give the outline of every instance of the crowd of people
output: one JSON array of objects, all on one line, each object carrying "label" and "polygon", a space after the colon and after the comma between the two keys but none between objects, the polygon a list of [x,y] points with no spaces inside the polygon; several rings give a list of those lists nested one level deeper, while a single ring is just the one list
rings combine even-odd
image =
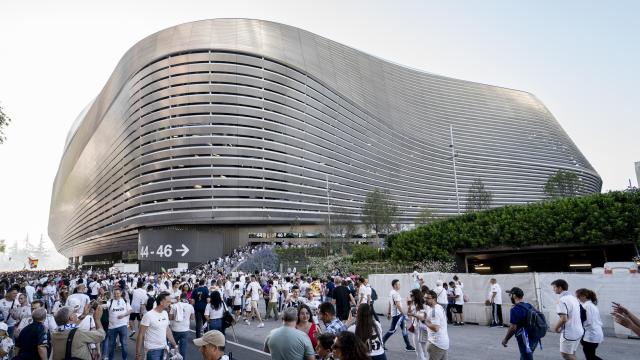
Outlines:
[{"label": "crowd of people", "polygon": [[[387,311],[377,315],[374,306],[379,297],[366,278],[351,274],[331,274],[324,278],[310,277],[294,270],[281,273],[265,270],[246,273],[237,270],[238,265],[260,248],[247,247],[186,272],[142,273],[110,273],[104,270],[74,270],[45,272],[29,271],[0,274],[0,359],[112,359],[119,352],[122,359],[187,359],[188,333],[195,330],[194,344],[199,347],[203,359],[223,359],[228,329],[233,325],[264,327],[264,320],[281,321],[283,325],[265,334],[264,350],[274,359],[292,360],[301,359],[378,360],[387,358],[387,341],[400,329],[406,351],[415,353],[418,360],[434,360],[447,359],[450,344],[447,326],[464,326],[464,284],[456,276],[449,282],[438,280],[431,289],[417,270],[412,274],[413,288],[402,291],[399,279],[392,281],[388,304],[378,307]],[[502,342],[504,346],[515,336],[522,358],[530,360],[547,328],[560,333],[560,349],[563,359],[574,359],[580,344],[587,359],[599,359],[596,354],[598,344],[603,341],[602,326],[595,293],[588,289],[578,289],[572,295],[566,281],[560,279],[551,283],[559,298],[557,310],[560,319],[557,324],[546,324],[544,317],[533,305],[524,302],[524,292],[518,287],[505,292],[512,304],[509,328]],[[486,300],[492,311],[491,327],[504,326],[502,316],[503,292],[496,279],[492,279]],[[615,320],[640,335],[640,319],[621,305],[615,304],[613,314]],[[390,322],[389,330],[384,331],[378,315],[385,315]],[[128,354],[128,338],[135,339],[135,354]]]}]

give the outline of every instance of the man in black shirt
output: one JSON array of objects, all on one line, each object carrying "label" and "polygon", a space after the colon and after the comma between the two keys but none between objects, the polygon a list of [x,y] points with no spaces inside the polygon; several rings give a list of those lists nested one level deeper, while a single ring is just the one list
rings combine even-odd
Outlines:
[{"label": "man in black shirt", "polygon": [[32,316],[34,321],[23,329],[16,340],[16,347],[18,354],[12,359],[25,360],[32,360],[36,359],[43,360],[47,360],[49,356],[51,347],[50,338],[50,332],[45,328],[43,324],[48,314],[44,308],[38,308],[33,311]]},{"label": "man in black shirt", "polygon": [[209,291],[205,285],[205,281],[200,279],[199,283],[199,287],[194,290],[192,294],[193,306],[194,306],[196,323],[196,338],[200,338],[201,336],[204,318],[204,314],[206,307],[207,303],[207,299],[209,295]]},{"label": "man in black shirt", "polygon": [[[336,308],[336,317],[342,321],[346,321],[348,318],[351,305],[355,306],[355,302],[353,297],[347,285],[347,281],[343,279],[339,286],[333,290],[333,299],[332,301]],[[338,279],[336,281],[338,284]]]}]

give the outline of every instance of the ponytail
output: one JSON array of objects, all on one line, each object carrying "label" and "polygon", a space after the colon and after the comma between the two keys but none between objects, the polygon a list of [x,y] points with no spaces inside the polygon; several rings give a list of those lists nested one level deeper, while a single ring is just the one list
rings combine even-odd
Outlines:
[{"label": "ponytail", "polygon": [[598,302],[596,293],[593,291],[585,288],[581,288],[581,289],[576,290],[576,297],[580,297],[584,296],[587,300],[590,300],[596,306]]}]

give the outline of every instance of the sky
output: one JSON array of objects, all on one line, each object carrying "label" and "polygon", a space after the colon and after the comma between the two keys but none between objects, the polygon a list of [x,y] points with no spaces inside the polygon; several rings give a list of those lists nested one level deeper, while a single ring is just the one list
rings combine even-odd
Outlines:
[{"label": "sky", "polygon": [[25,1],[0,2],[0,105],[13,120],[6,132],[7,142],[0,146],[0,237],[9,243],[29,236],[35,243],[43,233],[46,239],[52,186],[69,128],[82,109],[99,93],[124,53],[138,41],[155,32],[181,23],[210,18],[252,18],[276,21],[301,28],[396,63],[446,76],[532,92],[546,105],[603,179],[603,191],[625,189],[631,181],[635,187],[634,161],[640,161],[640,121],[638,117],[640,72],[640,2],[636,1],[472,1],[306,1],[302,0],[288,1],[186,1]]}]

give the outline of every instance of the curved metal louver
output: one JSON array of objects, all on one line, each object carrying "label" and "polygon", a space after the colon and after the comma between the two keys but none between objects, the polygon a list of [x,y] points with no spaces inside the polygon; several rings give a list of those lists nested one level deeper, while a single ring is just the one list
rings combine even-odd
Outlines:
[{"label": "curved metal louver", "polygon": [[220,19],[183,24],[151,35],[127,51],[103,90],[71,130],[53,189],[49,233],[61,253],[79,255],[134,248],[137,227],[178,224],[249,224],[290,223],[296,216],[304,223],[322,223],[326,216],[326,180],[331,188],[331,206],[358,214],[366,193],[375,188],[388,189],[403,213],[403,221],[410,222],[426,206],[443,216],[457,213],[448,130],[453,126],[455,134],[458,182],[463,197],[474,178],[481,178],[494,195],[494,205],[521,204],[543,199],[542,187],[548,176],[560,168],[577,172],[586,185],[585,192],[599,192],[602,180],[542,103],[529,93],[449,78],[403,67],[296,28],[260,20]]}]

